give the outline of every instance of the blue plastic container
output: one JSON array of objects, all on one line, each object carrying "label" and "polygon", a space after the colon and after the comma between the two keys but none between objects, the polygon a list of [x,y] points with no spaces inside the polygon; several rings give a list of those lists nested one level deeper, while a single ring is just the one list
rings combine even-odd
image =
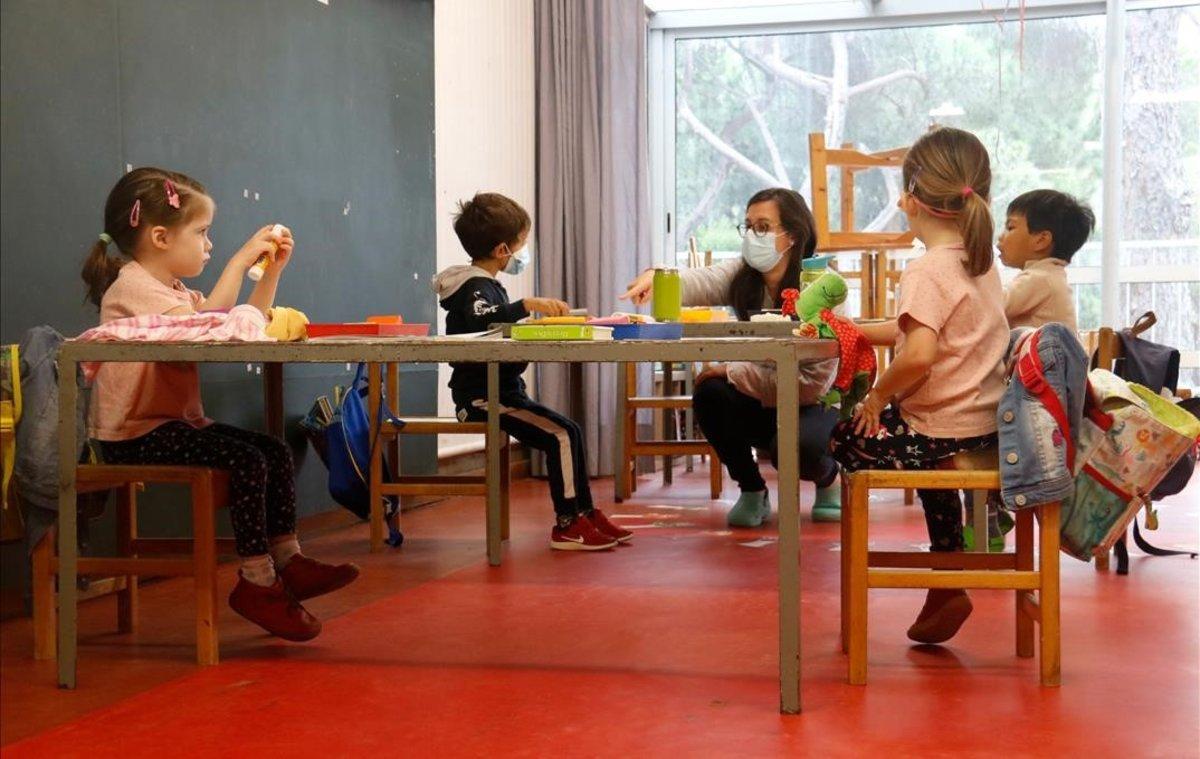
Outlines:
[{"label": "blue plastic container", "polygon": [[612,327],[614,340],[680,340],[683,335],[683,323],[648,323],[646,324],[634,324],[616,325]]}]

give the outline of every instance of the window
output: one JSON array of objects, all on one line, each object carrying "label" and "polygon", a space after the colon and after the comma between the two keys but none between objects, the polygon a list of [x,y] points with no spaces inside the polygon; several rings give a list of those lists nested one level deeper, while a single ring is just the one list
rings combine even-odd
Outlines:
[{"label": "window", "polygon": [[[1105,19],[1101,14],[1026,19],[1022,35],[1014,18],[1002,23],[976,11],[935,25],[814,31],[782,28],[751,34],[732,28],[665,36],[665,87],[674,87],[664,100],[674,112],[662,115],[663,149],[671,154],[662,173],[664,210],[672,215],[671,233],[665,237],[664,257],[685,265],[689,236],[716,258],[736,256],[740,243],[736,230],[749,195],[766,186],[791,186],[809,196],[808,133],[824,130],[828,146],[850,143],[870,151],[906,145],[933,121],[972,130],[987,144],[993,160],[993,210],[999,222],[1010,199],[1028,189],[1053,186],[1090,202],[1098,217],[1096,233],[1068,270],[1075,286],[1081,330],[1100,326],[1102,137]],[[1192,42],[1200,33],[1200,8],[1195,5],[1127,11],[1123,228],[1120,317],[1128,323],[1144,310],[1155,309],[1161,323],[1149,337],[1184,349],[1185,384],[1200,386],[1200,215],[1196,194],[1200,184],[1200,49]],[[898,172],[871,171],[859,175],[855,189],[856,217],[870,229],[902,229],[904,222],[893,205],[900,189]],[[830,181],[832,224],[837,224],[837,181]]]}]

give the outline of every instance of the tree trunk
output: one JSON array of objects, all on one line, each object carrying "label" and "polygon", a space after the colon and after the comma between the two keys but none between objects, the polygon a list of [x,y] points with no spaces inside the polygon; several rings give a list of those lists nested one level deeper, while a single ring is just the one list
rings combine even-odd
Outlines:
[{"label": "tree trunk", "polygon": [[[1166,8],[1147,11],[1134,11],[1127,13],[1123,181],[1123,238],[1130,241],[1179,240],[1194,236],[1195,188],[1188,185],[1184,162],[1187,152],[1184,129],[1195,129],[1195,123],[1188,117],[1185,104],[1161,96],[1181,93],[1186,86],[1177,54],[1178,33],[1185,11],[1179,8]],[[1160,321],[1150,339],[1195,351],[1200,325],[1200,288],[1183,283],[1142,283],[1122,286],[1121,316],[1128,325],[1143,311],[1155,309]],[[1122,266],[1135,268],[1169,264],[1198,266],[1196,250],[1179,246],[1164,245],[1130,250],[1121,257]]]}]

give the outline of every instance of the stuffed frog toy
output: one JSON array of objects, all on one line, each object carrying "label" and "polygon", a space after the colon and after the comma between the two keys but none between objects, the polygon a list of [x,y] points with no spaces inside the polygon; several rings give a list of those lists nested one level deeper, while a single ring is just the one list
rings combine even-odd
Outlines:
[{"label": "stuffed frog toy", "polygon": [[827,407],[840,403],[840,417],[846,420],[852,416],[855,405],[865,397],[875,379],[876,365],[875,351],[866,338],[853,322],[836,315],[833,309],[845,301],[848,293],[847,282],[834,271],[827,271],[801,291],[789,291],[784,294],[784,312],[788,313],[788,306],[792,305],[792,312],[803,324],[793,332],[799,337],[834,339],[839,342],[839,367],[832,388],[820,401]]}]

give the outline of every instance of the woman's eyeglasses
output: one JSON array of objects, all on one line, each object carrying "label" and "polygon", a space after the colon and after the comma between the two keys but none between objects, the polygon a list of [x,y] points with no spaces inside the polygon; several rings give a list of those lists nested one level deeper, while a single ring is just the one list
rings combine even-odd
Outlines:
[{"label": "woman's eyeglasses", "polygon": [[753,232],[756,236],[761,237],[765,236],[773,231],[772,225],[765,221],[759,221],[749,225],[745,223],[738,224],[736,228],[741,237],[745,237],[748,233]]}]

